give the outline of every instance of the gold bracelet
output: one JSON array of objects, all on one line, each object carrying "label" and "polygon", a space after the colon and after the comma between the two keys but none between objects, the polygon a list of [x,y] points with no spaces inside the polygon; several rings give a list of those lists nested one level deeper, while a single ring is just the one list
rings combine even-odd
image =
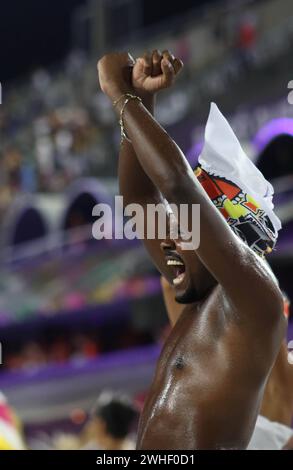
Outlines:
[{"label": "gold bracelet", "polygon": [[124,94],[123,94],[117,99],[113,102],[113,107],[115,108],[119,102],[120,102],[122,98],[126,97],[128,94],[126,93]]},{"label": "gold bracelet", "polygon": [[126,98],[123,104],[120,112],[120,116],[119,123],[121,131],[121,141],[122,143],[124,138],[125,139],[129,142],[131,143],[131,141],[127,135],[125,131],[123,119],[123,115],[126,107],[130,100],[135,99],[139,101],[140,102],[142,102],[141,98],[135,95],[133,95],[129,93],[127,93],[126,95],[125,93]]},{"label": "gold bracelet", "polygon": [[139,99],[141,102],[141,100],[138,96],[134,95],[133,95],[130,93],[125,93],[123,94],[117,99],[113,102],[113,107],[115,108],[117,105],[121,100],[121,99],[125,97],[126,98],[128,97],[133,99],[136,98],[134,99]]}]

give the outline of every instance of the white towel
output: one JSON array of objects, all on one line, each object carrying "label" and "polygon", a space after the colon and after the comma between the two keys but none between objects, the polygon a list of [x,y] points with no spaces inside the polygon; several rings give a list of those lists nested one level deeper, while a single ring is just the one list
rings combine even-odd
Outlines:
[{"label": "white towel", "polygon": [[287,443],[293,434],[293,430],[285,425],[275,422],[273,422],[264,417],[259,415],[257,419],[256,425],[250,442],[247,448],[249,450],[281,450]]},{"label": "white towel", "polygon": [[277,234],[281,227],[281,222],[274,212],[273,197],[274,191],[272,185],[266,180],[262,174],[244,152],[237,138],[228,122],[222,114],[215,103],[211,103],[210,111],[205,130],[205,141],[203,149],[199,158],[199,163],[205,171],[214,176],[225,177],[242,189],[245,193],[250,194],[265,212],[271,221]]}]

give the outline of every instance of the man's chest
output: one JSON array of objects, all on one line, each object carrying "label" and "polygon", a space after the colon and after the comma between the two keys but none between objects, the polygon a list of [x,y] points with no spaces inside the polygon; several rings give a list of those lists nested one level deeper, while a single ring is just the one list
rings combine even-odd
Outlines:
[{"label": "man's chest", "polygon": [[221,301],[215,302],[215,297],[209,300],[203,305],[196,308],[189,306],[184,310],[181,316],[175,325],[166,341],[162,351],[160,362],[165,366],[167,365],[172,367],[173,363],[179,369],[183,365],[194,364],[195,356],[197,364],[204,364],[208,361],[214,360],[214,362],[222,356],[226,350],[230,328],[225,319],[224,305]]}]

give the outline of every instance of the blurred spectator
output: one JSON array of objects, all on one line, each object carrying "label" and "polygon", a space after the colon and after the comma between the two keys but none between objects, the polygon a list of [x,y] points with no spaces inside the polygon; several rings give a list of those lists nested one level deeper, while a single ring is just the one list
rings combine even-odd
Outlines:
[{"label": "blurred spectator", "polygon": [[138,416],[138,411],[129,397],[123,394],[107,391],[103,391],[99,397],[93,411],[79,436],[72,434],[57,434],[53,439],[53,447],[62,450],[75,450],[79,449],[86,450],[135,450],[135,440],[132,435],[133,427]]},{"label": "blurred spectator", "polygon": [[8,404],[4,395],[0,391],[0,450],[25,450],[25,446],[21,435],[20,428],[20,424],[14,413]]},{"label": "blurred spectator", "polygon": [[269,142],[260,155],[258,159],[258,166],[260,170],[264,175],[267,179],[271,181],[275,179],[290,175],[293,175],[293,136],[288,134],[279,135]]},{"label": "blurred spectator", "polygon": [[109,392],[103,392],[99,397],[92,415],[82,434],[82,440],[84,443],[84,448],[92,449],[115,450],[133,450],[135,447],[135,442],[130,436],[134,422],[138,415],[137,411],[129,398],[121,394],[116,394]]},{"label": "blurred spectator", "polygon": [[254,15],[246,15],[242,18],[239,29],[238,43],[239,47],[243,50],[251,50],[254,46],[256,42],[257,33],[256,24],[256,19]]},{"label": "blurred spectator", "polygon": [[256,44],[257,36],[257,19],[255,15],[250,13],[247,13],[241,18],[238,33],[238,37],[236,37],[236,45],[238,46],[238,50],[240,59],[245,67],[249,68],[252,62],[253,58],[253,52]]}]

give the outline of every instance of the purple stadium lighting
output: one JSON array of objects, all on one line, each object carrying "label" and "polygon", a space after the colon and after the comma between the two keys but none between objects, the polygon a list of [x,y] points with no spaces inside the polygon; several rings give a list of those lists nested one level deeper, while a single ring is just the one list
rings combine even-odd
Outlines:
[{"label": "purple stadium lighting", "polygon": [[267,123],[258,131],[253,140],[253,143],[258,153],[261,153],[264,149],[273,139],[279,135],[284,134],[291,135],[293,136],[293,118],[278,118],[272,120]]},{"label": "purple stadium lighting", "polygon": [[204,143],[203,139],[202,141],[198,142],[197,142],[191,147],[186,156],[192,168],[195,168],[198,164],[198,159],[202,150]]}]

